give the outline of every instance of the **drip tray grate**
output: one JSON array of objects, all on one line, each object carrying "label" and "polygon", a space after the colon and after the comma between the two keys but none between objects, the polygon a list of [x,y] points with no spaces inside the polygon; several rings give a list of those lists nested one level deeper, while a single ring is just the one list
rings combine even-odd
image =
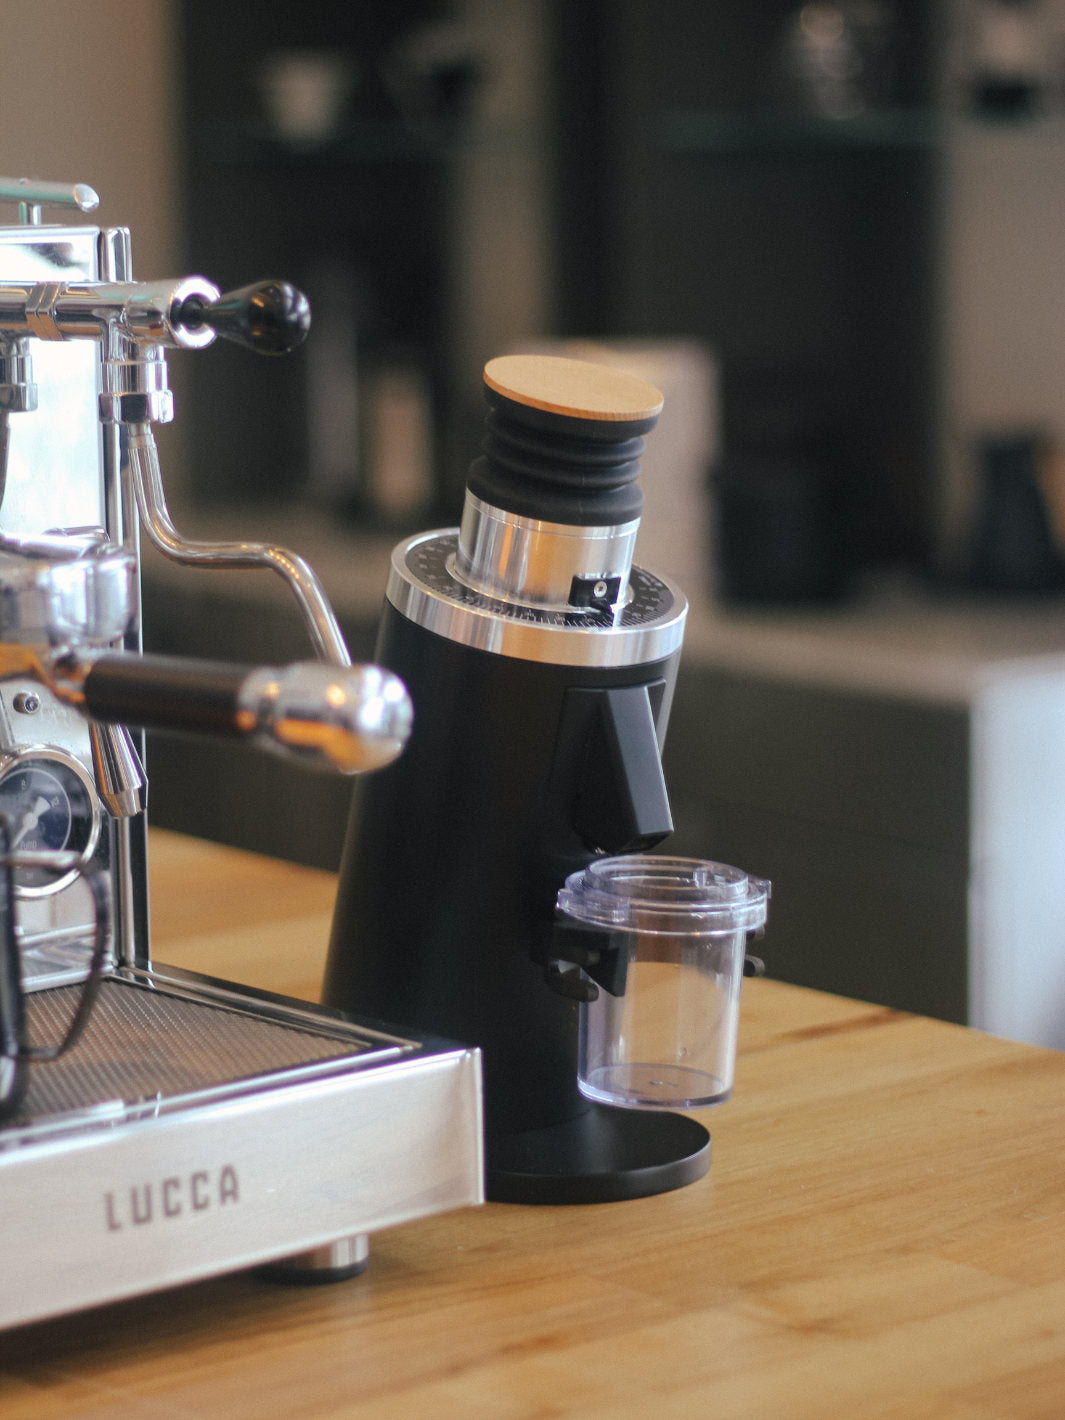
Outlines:
[{"label": "drip tray grate", "polygon": [[[54,1115],[116,1101],[129,1105],[184,1095],[297,1067],[374,1051],[392,1054],[401,1042],[389,1039],[340,1038],[304,1025],[293,1025],[217,1004],[191,999],[159,988],[109,979],[103,982],[90,1019],[78,1043],[57,1061],[32,1065],[26,1098],[15,1122],[30,1123]],[[27,999],[27,1022],[31,1041],[45,1043],[61,1039],[82,987],[74,985],[33,993]]]}]

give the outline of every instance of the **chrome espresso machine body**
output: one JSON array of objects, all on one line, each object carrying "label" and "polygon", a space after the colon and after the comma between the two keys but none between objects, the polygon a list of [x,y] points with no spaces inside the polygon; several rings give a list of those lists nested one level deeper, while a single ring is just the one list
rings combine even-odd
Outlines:
[{"label": "chrome espresso machine body", "polygon": [[[282,353],[306,334],[310,315],[299,292],[272,281],[225,296],[201,277],[142,285],[133,281],[129,230],[41,222],[42,205],[97,206],[91,188],[0,179],[0,202],[18,202],[18,222],[0,229],[0,1101],[0,1208],[7,1252],[0,1327],[27,1321],[225,1271],[259,1265],[299,1279],[350,1275],[365,1266],[368,1234],[380,1227],[482,1199],[480,1074],[477,1050],[162,966],[151,960],[142,729],[154,726],[247,737],[314,766],[345,773],[376,769],[402,752],[410,726],[410,702],[400,680],[374,666],[352,667],[339,629],[312,569],[281,547],[184,540],[167,513],[151,425],[172,417],[164,351],[208,346],[218,334],[267,353]],[[272,569],[287,580],[304,615],[317,660],[286,667],[238,667],[141,655],[139,613],[139,526],[165,554],[184,564]]]}]

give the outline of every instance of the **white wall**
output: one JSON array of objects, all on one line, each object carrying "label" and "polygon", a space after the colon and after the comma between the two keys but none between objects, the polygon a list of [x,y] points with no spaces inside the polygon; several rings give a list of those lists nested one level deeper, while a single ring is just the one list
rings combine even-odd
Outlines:
[{"label": "white wall", "polygon": [[470,388],[476,388],[484,361],[526,339],[542,335],[548,324],[552,280],[549,223],[549,179],[547,150],[546,29],[541,0],[455,0],[456,17],[485,61],[485,76],[475,102],[478,139],[456,162],[453,172],[453,204],[450,259],[453,267],[452,347],[460,376]]},{"label": "white wall", "polygon": [[943,157],[941,274],[945,488],[945,514],[952,539],[964,535],[973,504],[972,442],[980,434],[1026,429],[1045,432],[1065,447],[1065,119],[1027,129],[960,128],[945,147]]},{"label": "white wall", "polygon": [[[177,214],[176,66],[173,62],[175,7],[171,0],[5,0],[0,6],[0,172],[5,176],[88,182],[101,196],[101,205],[92,220],[104,226],[131,226],[134,234],[134,271],[142,279],[175,274]],[[13,211],[0,213],[0,223],[15,220]],[[45,211],[44,221],[64,219]]]},{"label": "white wall", "polygon": [[[142,280],[185,274],[179,270],[181,194],[175,0],[0,0],[0,175],[88,183],[101,196],[100,208],[84,217],[73,209],[43,208],[42,221],[84,221],[106,227],[128,226],[132,231],[134,276]],[[180,369],[176,360],[171,367],[171,383],[177,390],[177,423],[158,427],[167,485],[172,496],[183,484],[187,433],[181,419]],[[16,207],[0,208],[0,224],[17,221]]]},{"label": "white wall", "polygon": [[969,1022],[979,1029],[1029,1043],[1065,1049],[1065,895],[1062,891],[1062,864],[1065,859],[1065,671],[1060,657],[1034,658],[993,675],[973,699]]},{"label": "white wall", "polygon": [[942,103],[947,117],[940,158],[938,275],[942,353],[942,456],[944,465],[943,508],[945,544],[951,550],[965,540],[973,510],[974,476],[971,441],[980,434],[1028,429],[1045,431],[1065,449],[1065,82],[1065,0],[1049,0],[1022,13],[1040,17],[1038,51],[1044,82],[1042,111],[1033,121],[1012,123],[981,122],[968,113],[964,75],[975,54],[971,18],[977,7],[951,0],[951,23],[943,37]]}]

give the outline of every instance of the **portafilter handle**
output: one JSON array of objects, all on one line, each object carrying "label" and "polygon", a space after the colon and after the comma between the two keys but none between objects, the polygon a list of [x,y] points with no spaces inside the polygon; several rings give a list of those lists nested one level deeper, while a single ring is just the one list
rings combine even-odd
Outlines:
[{"label": "portafilter handle", "polygon": [[47,672],[55,692],[97,722],[243,738],[312,768],[352,775],[386,766],[402,752],[409,736],[414,712],[405,687],[398,677],[372,664],[342,668],[301,661],[281,667],[255,667],[171,657],[120,653],[83,656],[68,652],[53,656]]},{"label": "portafilter handle", "polygon": [[245,738],[312,768],[354,775],[390,764],[405,748],[413,720],[412,702],[401,679],[373,664],[337,668],[317,662],[299,662],[280,667],[255,667],[183,658],[11,643],[0,643],[0,680],[16,676],[31,678],[95,723]]},{"label": "portafilter handle", "polygon": [[[0,534],[0,677],[30,676],[98,724],[193,731],[246,737],[310,765],[351,774],[389,764],[404,749],[412,723],[411,701],[399,677],[374,665],[352,666],[338,630],[337,662],[300,662],[279,668],[238,666],[217,662],[114,651],[112,645],[127,633],[135,600],[135,560],[129,551],[109,545],[100,529],[70,529],[28,540]],[[129,776],[101,744],[98,779],[128,781]],[[122,811],[138,811],[132,800]]]}]

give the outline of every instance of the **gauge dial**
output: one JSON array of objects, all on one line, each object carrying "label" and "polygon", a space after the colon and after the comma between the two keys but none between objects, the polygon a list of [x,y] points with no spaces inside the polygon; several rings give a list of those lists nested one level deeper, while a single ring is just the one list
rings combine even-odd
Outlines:
[{"label": "gauge dial", "polygon": [[[99,833],[99,819],[92,782],[81,763],[60,751],[30,750],[0,765],[0,813],[7,822],[13,851],[61,851],[77,853],[82,862],[91,855]],[[69,872],[58,874],[41,867],[17,868],[14,875],[16,891],[25,896],[38,896],[59,890],[76,875]]]}]

